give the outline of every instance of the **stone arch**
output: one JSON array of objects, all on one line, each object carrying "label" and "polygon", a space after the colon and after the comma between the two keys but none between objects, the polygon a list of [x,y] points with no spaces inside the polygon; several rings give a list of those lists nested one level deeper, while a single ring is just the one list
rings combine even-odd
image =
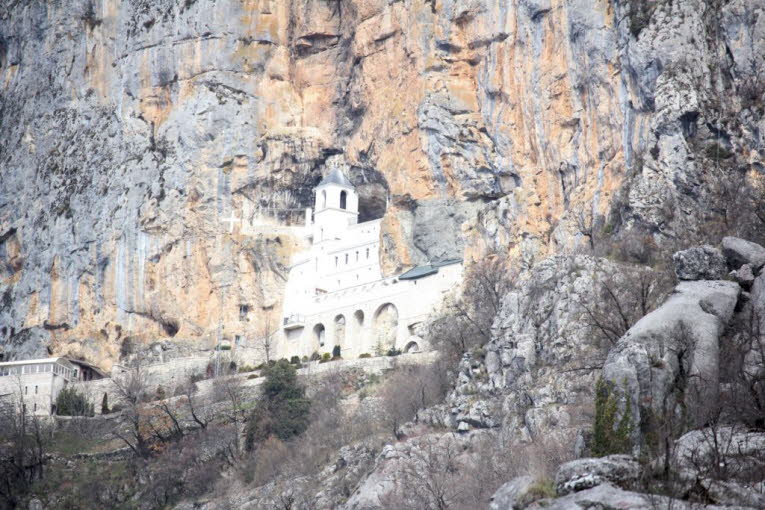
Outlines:
[{"label": "stone arch", "polygon": [[387,302],[378,307],[373,317],[373,328],[375,336],[375,348],[384,351],[393,348],[396,344],[398,324],[398,309],[393,303]]},{"label": "stone arch", "polygon": [[338,314],[334,319],[334,346],[340,346],[341,349],[345,347],[346,329],[346,320],[344,315]]},{"label": "stone arch", "polygon": [[405,354],[406,353],[413,353],[420,352],[420,346],[417,340],[410,340],[406,345],[404,349]]},{"label": "stone arch", "polygon": [[347,192],[343,190],[340,194],[340,209],[346,209],[347,207]]},{"label": "stone arch", "polygon": [[320,346],[324,346],[326,338],[326,331],[324,325],[321,323],[319,323],[314,326],[313,330],[314,342]]}]

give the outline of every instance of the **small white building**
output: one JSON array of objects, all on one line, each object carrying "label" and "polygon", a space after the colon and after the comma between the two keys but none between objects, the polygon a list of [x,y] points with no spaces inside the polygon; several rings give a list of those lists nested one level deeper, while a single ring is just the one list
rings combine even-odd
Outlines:
[{"label": "small white building", "polygon": [[0,401],[7,405],[23,405],[27,413],[38,415],[48,415],[55,414],[55,405],[58,395],[62,389],[73,383],[103,378],[104,374],[96,367],[90,364],[61,357],[7,362],[0,363]]},{"label": "small white building", "polygon": [[356,357],[363,353],[384,352],[391,348],[412,351],[423,349],[423,340],[418,335],[418,326],[439,304],[445,295],[462,281],[462,264],[460,260],[442,261],[414,268],[399,276],[383,278],[379,258],[381,218],[358,224],[358,195],[354,187],[339,167],[335,166],[315,189],[315,207],[311,223],[311,210],[307,212],[307,230],[311,243],[310,249],[296,255],[289,273],[283,309],[284,355],[309,355],[314,352],[329,353],[338,345],[343,357]]}]

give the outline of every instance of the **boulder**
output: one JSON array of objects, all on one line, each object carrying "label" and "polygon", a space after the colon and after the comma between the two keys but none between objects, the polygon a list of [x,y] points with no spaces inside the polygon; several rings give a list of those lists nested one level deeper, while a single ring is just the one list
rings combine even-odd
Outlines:
[{"label": "boulder", "polygon": [[489,510],[518,510],[525,507],[534,500],[530,496],[530,491],[536,482],[534,477],[526,475],[515,478],[501,486],[490,499]]},{"label": "boulder", "polygon": [[756,272],[765,265],[765,248],[755,243],[734,237],[725,237],[722,241],[722,252],[731,268],[736,269],[748,263],[755,272]]},{"label": "boulder", "polygon": [[701,468],[705,468],[714,462],[723,462],[731,472],[734,482],[737,474],[747,475],[765,464],[765,432],[756,432],[744,430],[737,430],[731,427],[706,428],[690,431],[679,438],[675,444],[676,469],[680,472],[690,472],[694,475]]},{"label": "boulder", "polygon": [[[620,415],[624,411],[629,401],[632,419],[631,435],[634,446],[641,445],[640,426],[646,412],[658,417],[678,406],[693,405],[692,399],[715,399],[718,385],[720,337],[733,315],[741,288],[733,281],[686,281],[677,285],[672,295],[657,309],[640,319],[619,341],[610,351],[603,368],[603,377],[614,385]],[[678,386],[678,377],[683,377],[685,386]]]},{"label": "boulder", "polygon": [[619,509],[630,510],[654,510],[658,508],[671,508],[677,510],[695,508],[693,503],[671,499],[664,496],[653,496],[624,490],[607,483],[592,488],[577,492],[553,500],[547,499],[539,500],[526,508],[537,510],[559,510],[602,509],[615,510]]},{"label": "boulder", "polygon": [[673,255],[673,259],[675,267],[675,272],[679,280],[718,280],[724,278],[727,273],[727,265],[726,260],[722,253],[717,249],[708,245],[704,245],[677,252]]},{"label": "boulder", "polygon": [[738,269],[730,272],[730,276],[737,282],[744,287],[749,288],[754,283],[755,277],[754,273],[750,264],[744,264]]},{"label": "boulder", "polygon": [[588,489],[607,482],[626,489],[634,487],[640,477],[640,465],[635,459],[627,455],[612,455],[604,457],[579,459],[562,464],[559,468],[555,480],[556,493],[561,496]]}]

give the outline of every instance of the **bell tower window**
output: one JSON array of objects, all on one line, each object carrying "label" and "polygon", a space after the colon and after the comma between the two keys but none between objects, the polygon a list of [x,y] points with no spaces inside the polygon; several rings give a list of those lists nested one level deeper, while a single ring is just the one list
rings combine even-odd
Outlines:
[{"label": "bell tower window", "polygon": [[347,208],[347,192],[345,191],[341,191],[340,196],[340,208],[344,210]]}]

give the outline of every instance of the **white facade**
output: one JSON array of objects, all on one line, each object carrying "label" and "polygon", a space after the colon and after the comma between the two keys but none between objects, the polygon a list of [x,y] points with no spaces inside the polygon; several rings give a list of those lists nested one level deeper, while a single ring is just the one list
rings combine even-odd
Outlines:
[{"label": "white facade", "polygon": [[69,384],[80,380],[80,369],[68,360],[63,358],[40,359],[0,363],[0,398],[9,404],[16,405],[23,404],[27,413],[39,415],[52,415],[58,393]]},{"label": "white facade", "polygon": [[418,350],[424,347],[417,333],[417,326],[439,305],[445,294],[458,285],[462,277],[462,263],[455,261],[417,268],[397,277],[383,278],[379,258],[381,219],[358,223],[358,194],[339,168],[335,168],[317,187],[313,223],[307,218],[312,247],[294,257],[285,291],[283,329],[284,334],[282,355],[308,356],[314,352],[329,353],[338,345],[344,358],[356,357],[360,354],[384,351],[393,347],[403,350]]}]

